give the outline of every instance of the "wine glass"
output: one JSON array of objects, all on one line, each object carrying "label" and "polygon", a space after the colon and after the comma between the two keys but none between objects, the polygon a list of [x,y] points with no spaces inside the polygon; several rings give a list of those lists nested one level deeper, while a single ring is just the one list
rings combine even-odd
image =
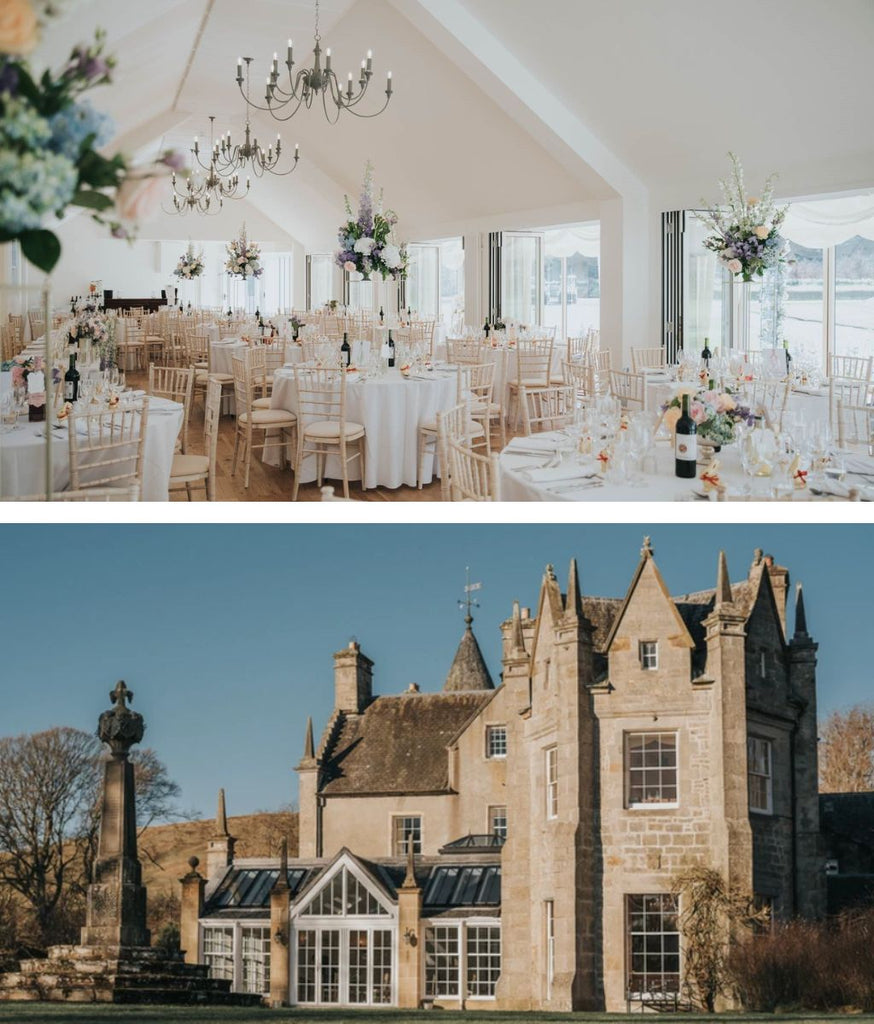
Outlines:
[{"label": "wine glass", "polygon": [[0,397],[0,419],[2,419],[3,432],[6,433],[16,429],[18,417],[19,413],[12,390],[3,393]]}]

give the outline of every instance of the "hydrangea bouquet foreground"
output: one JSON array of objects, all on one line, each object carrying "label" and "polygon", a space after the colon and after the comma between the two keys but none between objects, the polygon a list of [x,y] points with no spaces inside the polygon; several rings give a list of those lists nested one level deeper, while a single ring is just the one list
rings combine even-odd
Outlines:
[{"label": "hydrangea bouquet foreground", "polygon": [[372,163],[367,162],[359,203],[357,220],[354,216],[348,196],[344,197],[348,221],[339,228],[338,239],[340,248],[336,255],[336,264],[347,271],[360,273],[366,281],[374,273],[380,274],[384,280],[389,277],[397,280],[406,278],[409,259],[405,244],[398,245],[392,239],[392,230],[399,220],[392,210],[383,210],[383,194],[381,190],[374,210],[373,176]]},{"label": "hydrangea bouquet foreground", "polygon": [[[19,240],[25,258],[48,274],[60,258],[61,246],[56,234],[42,226],[49,215],[62,216],[69,205],[86,207],[96,221],[109,227],[115,237],[130,237],[130,229],[124,225],[147,213],[143,201],[144,192],[156,192],[154,173],[131,173],[123,156],[104,157],[97,149],[109,141],[114,131],[111,120],[79,97],[90,88],[110,82],[115,60],[103,53],[104,35],[98,30],[93,44],[76,46],[60,72],[45,71],[38,78],[21,55],[31,48],[9,37],[9,31],[0,31],[0,242]],[[175,155],[165,155],[158,163],[172,166],[179,161]],[[30,0],[15,0],[21,16]],[[0,19],[0,29],[10,27]]]},{"label": "hydrangea bouquet foreground", "polygon": [[786,239],[778,232],[789,206],[775,207],[773,185],[777,175],[771,174],[766,181],[761,198],[746,197],[742,166],[735,154],[729,153],[733,168],[731,180],[719,182],[725,205],[708,209],[696,215],[701,222],[714,233],[705,239],[704,246],[717,254],[722,262],[733,275],[742,275],[742,281],[749,282],[756,276],[762,277],[765,270],[787,262],[788,252]]},{"label": "hydrangea bouquet foreground", "polygon": [[187,250],[181,256],[173,273],[176,277],[187,280],[194,279],[202,275],[205,267],[204,263],[203,252],[196,254],[194,252],[193,244],[189,243]]},{"label": "hydrangea bouquet foreground", "polygon": [[[707,390],[691,393],[689,414],[696,424],[698,435],[720,446],[729,443],[733,440],[735,423],[742,422],[748,425],[753,425],[754,417],[750,409],[737,403],[731,391],[727,389],[724,393],[714,390]],[[681,414],[681,394],[677,394],[669,403],[662,406],[662,410],[666,424],[672,431]]]},{"label": "hydrangea bouquet foreground", "polygon": [[260,261],[261,257],[260,248],[257,243],[252,242],[247,239],[245,223],[241,229],[239,238],[229,242],[227,246],[228,258],[225,265],[226,271],[230,276],[236,276],[245,279],[249,277],[259,278],[264,271]]}]

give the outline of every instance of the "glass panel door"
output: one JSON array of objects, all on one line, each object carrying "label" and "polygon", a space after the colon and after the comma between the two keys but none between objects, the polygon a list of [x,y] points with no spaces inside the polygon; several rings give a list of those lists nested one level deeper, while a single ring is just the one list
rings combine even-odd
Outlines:
[{"label": "glass panel door", "polygon": [[715,354],[730,348],[730,310],[728,273],[721,265],[716,254],[704,248],[703,242],[709,231],[694,215],[694,211],[685,211],[685,223],[683,234],[683,351],[695,355],[703,350],[705,336],[709,341],[709,349]]},{"label": "glass panel door", "polygon": [[335,297],[333,293],[334,277],[334,261],[332,256],[328,254],[313,254],[308,257],[309,286],[308,291],[308,309],[319,310]]},{"label": "glass panel door", "polygon": [[410,244],[408,248],[410,262],[406,284],[406,296],[407,306],[421,317],[436,317],[438,312],[438,297],[440,293],[440,254],[438,245]]},{"label": "glass panel door", "polygon": [[504,231],[502,237],[501,292],[501,315],[504,322],[510,320],[530,325],[541,324],[541,309],[540,298],[542,286],[542,234]]},{"label": "glass panel door", "polygon": [[834,354],[841,356],[869,357],[874,356],[874,240],[863,238],[858,235],[835,247],[835,317]]},{"label": "glass panel door", "polygon": [[320,968],[320,981],[319,1002],[324,1003],[338,1003],[340,992],[340,931],[335,929],[324,929],[320,934],[321,959]]}]

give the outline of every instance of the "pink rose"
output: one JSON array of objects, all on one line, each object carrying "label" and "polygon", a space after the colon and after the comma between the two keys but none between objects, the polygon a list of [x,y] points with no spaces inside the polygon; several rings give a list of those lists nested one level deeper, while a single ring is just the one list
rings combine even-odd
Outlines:
[{"label": "pink rose", "polygon": [[24,385],[25,379],[23,368],[19,365],[13,365],[11,372],[11,379],[13,387],[19,387]]},{"label": "pink rose", "polygon": [[696,424],[701,424],[706,418],[706,410],[704,405],[700,401],[695,401],[691,403],[690,416]]},{"label": "pink rose", "polygon": [[733,398],[727,394],[722,394],[717,397],[715,404],[716,411],[719,413],[726,413],[736,409],[736,404]]},{"label": "pink rose", "polygon": [[742,272],[743,266],[739,259],[733,259],[728,261],[726,265],[728,269],[731,273],[736,274]]},{"label": "pink rose", "polygon": [[352,261],[346,261],[344,264],[344,269],[349,272],[353,272],[357,269],[356,264]]},{"label": "pink rose", "polygon": [[25,55],[35,48],[38,38],[38,24],[36,15],[28,0],[4,0],[0,6],[0,53],[11,55]]},{"label": "pink rose", "polygon": [[129,222],[141,222],[148,219],[158,211],[167,181],[158,177],[143,177],[128,176],[118,190],[116,205],[120,219]]}]

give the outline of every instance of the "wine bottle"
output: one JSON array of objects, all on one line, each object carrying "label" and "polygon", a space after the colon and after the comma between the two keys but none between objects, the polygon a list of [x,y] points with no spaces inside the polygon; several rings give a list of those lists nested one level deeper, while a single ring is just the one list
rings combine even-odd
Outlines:
[{"label": "wine bottle", "polygon": [[484,333],[486,338],[489,338],[490,326],[488,319],[486,319],[484,326]]},{"label": "wine bottle", "polygon": [[389,352],[388,361],[388,368],[395,368],[395,342],[394,342],[392,330],[390,329],[388,333],[388,341],[387,343]]},{"label": "wine bottle", "polygon": [[379,318],[381,327],[384,323],[384,311],[382,305],[379,310]]},{"label": "wine bottle", "polygon": [[351,364],[351,348],[348,341],[348,336],[347,332],[343,332],[343,341],[341,347],[341,365],[348,368]]},{"label": "wine bottle", "polygon": [[80,376],[79,372],[76,368],[76,353],[70,353],[69,358],[69,367],[64,376],[64,398],[66,402],[75,403],[78,398]]},{"label": "wine bottle", "polygon": [[784,338],[783,342],[784,352],[785,352],[786,368],[787,378],[791,373],[791,364],[792,358],[789,351],[789,344],[788,339]]},{"label": "wine bottle", "polygon": [[709,337],[704,337],[704,347],[701,354],[701,358],[705,365],[709,370],[709,364],[712,354],[709,345]]},{"label": "wine bottle", "polygon": [[675,476],[682,478],[695,478],[696,474],[697,446],[697,426],[689,414],[689,394],[682,394],[682,413],[676,424],[675,431]]},{"label": "wine bottle", "polygon": [[256,307],[255,316],[256,320],[260,321],[261,317],[259,307]]}]

